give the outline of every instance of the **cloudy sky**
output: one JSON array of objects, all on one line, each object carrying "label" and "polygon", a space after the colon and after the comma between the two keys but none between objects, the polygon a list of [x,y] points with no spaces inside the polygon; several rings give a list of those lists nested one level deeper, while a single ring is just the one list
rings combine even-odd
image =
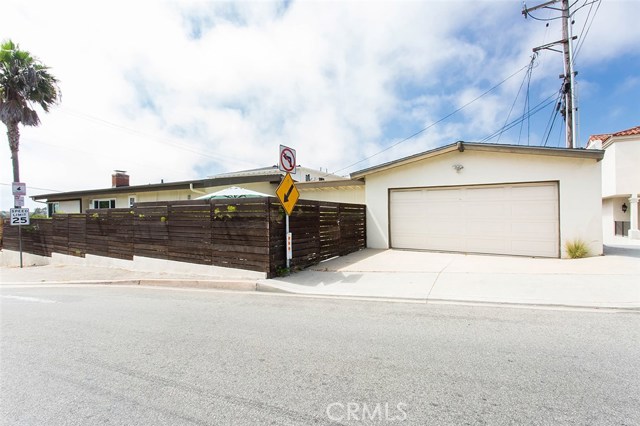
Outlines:
[{"label": "cloudy sky", "polygon": [[[561,115],[548,130],[563,68],[561,53],[543,50],[531,64],[532,48],[561,39],[559,12],[545,9],[534,12],[535,19],[522,17],[522,1],[255,1],[251,2],[130,0],[90,1],[4,0],[0,39],[12,39],[45,63],[59,79],[63,102],[48,114],[41,113],[42,126],[21,129],[21,177],[31,194],[109,187],[112,170],[127,170],[134,185],[200,178],[227,171],[276,165],[280,143],[297,149],[298,164],[344,175],[365,167],[461,140],[535,145],[564,146]],[[579,144],[583,147],[590,134],[617,131],[640,124],[640,0],[574,0],[575,68],[578,72],[580,121]],[[0,167],[1,210],[12,207],[10,152],[4,139]],[[508,132],[496,134],[505,124],[516,121]],[[541,109],[519,125],[521,115]]]}]

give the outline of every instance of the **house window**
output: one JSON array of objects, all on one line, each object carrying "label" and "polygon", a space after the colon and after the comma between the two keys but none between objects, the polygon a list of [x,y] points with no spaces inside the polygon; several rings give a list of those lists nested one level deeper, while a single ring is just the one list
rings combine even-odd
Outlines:
[{"label": "house window", "polygon": [[93,200],[92,205],[93,209],[104,209],[115,208],[116,203],[116,199],[102,199],[98,200]]},{"label": "house window", "polygon": [[132,195],[133,196],[129,196],[128,201],[129,199],[129,206],[130,208],[133,207],[137,200],[136,196]]},{"label": "house window", "polygon": [[54,214],[59,211],[59,203],[57,202],[51,202],[47,203],[47,209],[48,217],[52,217],[53,215]]},{"label": "house window", "polygon": [[630,228],[630,222],[628,221],[615,221],[615,231],[614,233],[617,237],[618,235],[623,236],[627,236]]}]

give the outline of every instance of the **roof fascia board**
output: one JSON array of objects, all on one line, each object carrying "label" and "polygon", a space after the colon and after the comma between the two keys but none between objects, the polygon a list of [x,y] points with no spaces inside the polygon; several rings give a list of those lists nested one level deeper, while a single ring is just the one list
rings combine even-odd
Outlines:
[{"label": "roof fascia board", "polygon": [[460,143],[454,143],[427,151],[402,158],[398,160],[395,160],[355,172],[350,174],[351,179],[359,179],[369,174],[380,172],[393,168],[408,164],[428,158],[429,158],[444,154],[452,151],[459,150]]},{"label": "roof fascia board", "polygon": [[183,190],[189,190],[193,184],[193,188],[203,188],[246,183],[261,182],[271,182],[275,183],[280,182],[282,175],[278,173],[270,175],[249,176],[239,177],[215,178],[167,183],[142,185],[107,188],[46,194],[37,195],[30,197],[34,200],[64,201],[84,196],[104,196],[126,193],[141,193],[162,191]]},{"label": "roof fascia board", "polygon": [[465,142],[464,145],[467,149],[478,151],[495,152],[502,152],[519,154],[540,155],[562,157],[586,158],[600,161],[604,155],[604,151],[595,149],[577,149],[559,148],[532,146],[506,145],[475,143],[471,143]]},{"label": "roof fascia board", "polygon": [[313,189],[317,189],[349,187],[362,186],[366,183],[360,179],[349,179],[347,180],[335,180],[323,181],[301,182],[297,182],[296,185],[300,190]]},{"label": "roof fascia board", "polygon": [[595,149],[576,149],[524,146],[465,142],[459,141],[459,142],[407,157],[355,172],[350,175],[352,179],[362,178],[369,174],[376,173],[422,160],[455,151],[463,152],[467,150],[485,152],[496,152],[535,155],[542,155],[560,157],[568,157],[594,159],[599,162],[604,156],[604,151]]}]

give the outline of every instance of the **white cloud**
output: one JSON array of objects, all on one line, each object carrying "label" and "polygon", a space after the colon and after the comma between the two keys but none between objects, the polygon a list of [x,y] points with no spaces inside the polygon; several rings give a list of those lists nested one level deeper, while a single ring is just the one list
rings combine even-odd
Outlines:
[{"label": "white cloud", "polygon": [[[280,143],[297,147],[300,164],[337,170],[373,154],[432,123],[484,91],[527,63],[532,47],[559,38],[556,22],[547,30],[542,23],[522,19],[517,2],[466,1],[376,2],[248,2],[168,1],[56,2],[11,0],[3,8],[2,38],[12,38],[52,67],[63,91],[62,105],[42,117],[42,127],[22,129],[22,179],[32,187],[65,190],[106,187],[113,169],[129,170],[133,184],[199,178],[219,172],[275,164]],[[520,74],[458,115],[359,165],[355,169],[465,138],[476,140],[502,125],[524,75]],[[581,54],[581,61],[592,62],[603,49],[607,57],[637,50],[638,28],[628,10],[637,10],[637,1],[604,3]],[[544,52],[531,80],[545,96],[556,89],[561,60],[558,54]],[[4,141],[0,182],[11,182],[8,146]],[[3,185],[1,209],[7,209],[12,202],[7,185]],[[618,26],[604,25],[605,19],[618,19]]]}]

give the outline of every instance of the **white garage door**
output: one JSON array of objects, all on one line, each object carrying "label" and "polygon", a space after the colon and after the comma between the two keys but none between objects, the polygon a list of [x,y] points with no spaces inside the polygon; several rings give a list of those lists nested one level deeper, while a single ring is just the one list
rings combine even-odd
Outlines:
[{"label": "white garage door", "polygon": [[397,248],[420,249],[477,253],[505,254],[550,257],[559,257],[558,183],[536,183],[532,184],[521,184],[392,190],[390,194],[390,227],[391,247]]}]

